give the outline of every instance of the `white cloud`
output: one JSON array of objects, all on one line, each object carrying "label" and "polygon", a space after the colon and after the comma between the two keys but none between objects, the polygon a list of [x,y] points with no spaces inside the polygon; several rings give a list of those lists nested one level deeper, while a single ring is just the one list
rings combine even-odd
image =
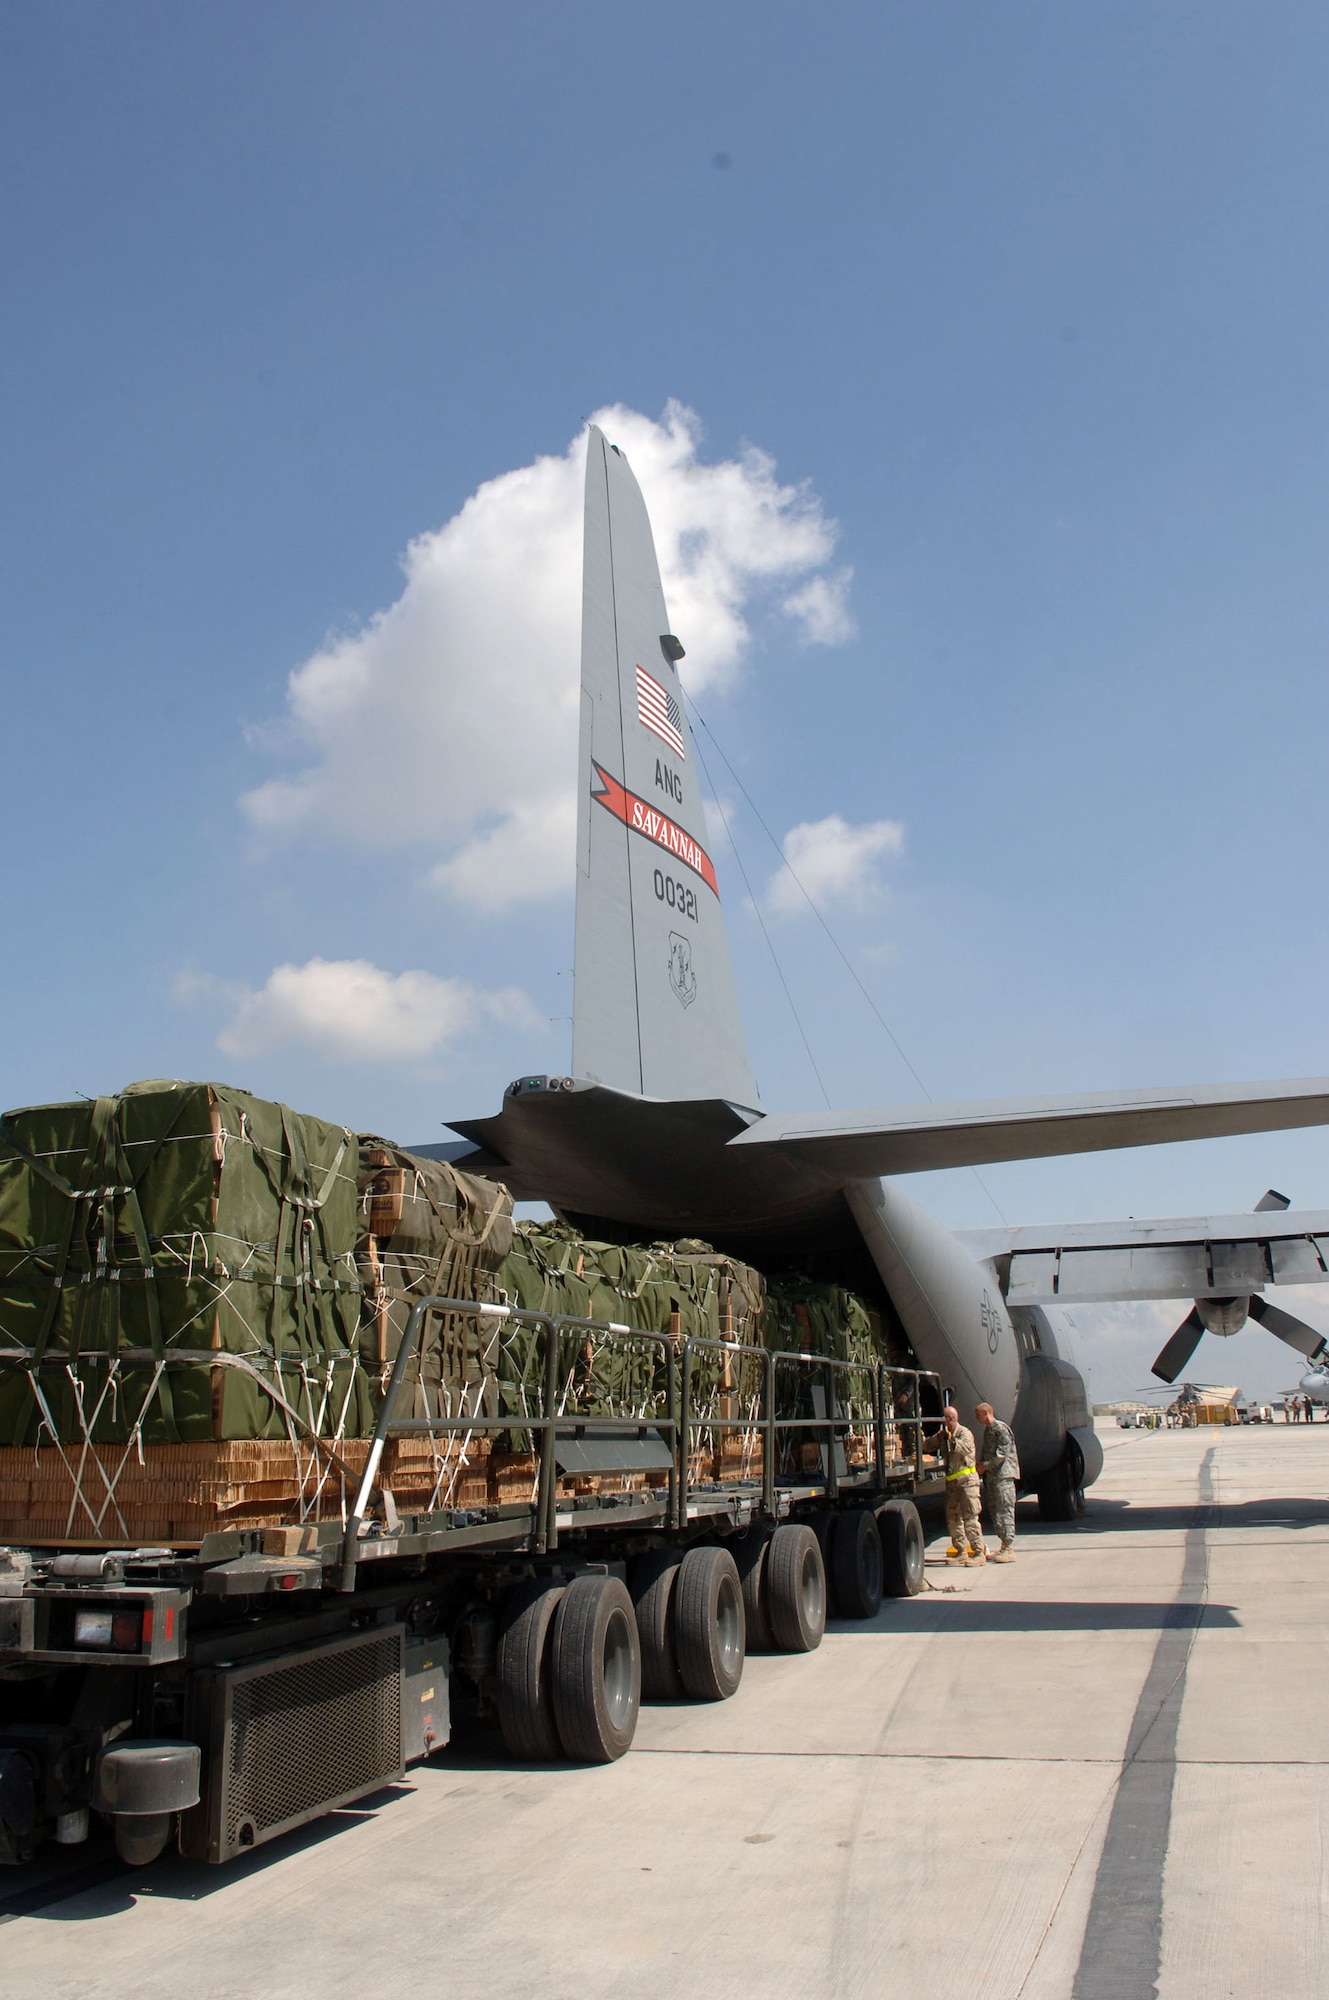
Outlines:
[{"label": "white cloud", "polygon": [[[403,560],[406,582],[399,599],[360,629],[332,638],[289,676],[285,718],[256,734],[262,744],[291,752],[299,767],[250,791],[242,805],[256,830],[366,849],[424,845],[442,852],[431,878],[449,893],[488,907],[559,891],[573,880],[584,433],[560,456],[550,456],[484,483],[444,527],[413,540]],[[731,679],[750,637],[749,616],[762,604],[791,619],[806,641],[832,644],[852,631],[844,605],[849,572],[821,575],[833,553],[836,529],[807,485],[780,484],[772,459],[754,448],[720,464],[701,463],[699,418],[673,401],[658,422],[619,405],[598,412],[594,419],[628,455],[650,509],[671,621],[685,639],[690,692]]]},{"label": "white cloud", "polygon": [[554,796],[514,804],[507,817],[468,840],[454,854],[431,869],[429,881],[468,901],[494,909],[564,889],[570,878],[576,831],[576,801],[573,789]]},{"label": "white cloud", "polygon": [[904,828],[899,822],[888,820],[852,825],[835,813],[820,821],[800,824],[790,830],[781,845],[787,865],[774,875],[767,891],[771,907],[789,916],[808,910],[804,889],[815,904],[862,900],[879,885],[878,865],[883,858],[903,852]]},{"label": "white cloud", "polygon": [[847,608],[848,593],[853,573],[851,569],[845,568],[832,575],[816,575],[783,600],[783,611],[802,624],[805,641],[810,644],[833,645],[844,643],[855,636],[857,628]]},{"label": "white cloud", "polygon": [[311,959],[302,965],[278,965],[258,991],[188,973],[175,982],[176,997],[189,1000],[204,991],[224,994],[233,1006],[232,1016],[216,1039],[223,1053],[243,1060],[291,1047],[302,1047],[335,1062],[411,1062],[439,1055],[452,1043],[492,1020],[525,1029],[543,1025],[531,1003],[514,988],[489,993],[459,980],[413,969],[394,976],[368,961]]}]

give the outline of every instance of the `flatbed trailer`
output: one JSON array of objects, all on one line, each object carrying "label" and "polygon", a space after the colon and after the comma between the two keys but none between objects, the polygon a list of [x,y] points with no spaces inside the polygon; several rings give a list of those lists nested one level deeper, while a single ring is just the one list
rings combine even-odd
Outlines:
[{"label": "flatbed trailer", "polygon": [[[497,1719],[508,1749],[522,1757],[606,1763],[630,1748],[641,1696],[722,1699],[736,1692],[747,1648],[806,1652],[819,1644],[827,1613],[871,1617],[883,1597],[922,1588],[923,1534],[916,1502],[943,1493],[944,1480],[922,1444],[944,1401],[940,1379],[923,1371],[671,1334],[436,1296],[417,1301],[386,1384],[368,1458],[339,1519],[280,1529],[220,1529],[193,1546],[114,1548],[69,1540],[0,1550],[0,1860],[25,1862],[43,1840],[80,1844],[97,1813],[110,1821],[123,1859],[148,1862],[175,1840],[185,1855],[220,1864],[402,1777],[407,1767],[446,1746],[461,1715]],[[481,1439],[523,1443],[530,1466],[530,1493],[503,1503],[400,1512],[383,1466],[391,1440],[423,1436],[447,1450]],[[522,1335],[537,1386],[501,1410],[490,1380],[450,1411],[404,1414],[417,1398],[421,1328],[429,1311],[467,1319],[481,1337]],[[605,1362],[636,1367],[636,1394],[604,1394]],[[30,1366],[29,1358],[0,1354],[0,1366]]]}]

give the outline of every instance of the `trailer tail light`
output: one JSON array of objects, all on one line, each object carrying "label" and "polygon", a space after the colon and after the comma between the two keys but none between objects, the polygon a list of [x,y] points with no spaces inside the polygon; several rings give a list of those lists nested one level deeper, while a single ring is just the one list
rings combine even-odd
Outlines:
[{"label": "trailer tail light", "polygon": [[[158,1664],[184,1657],[189,1593],[175,1587],[130,1585],[102,1593],[70,1588],[62,1581],[31,1589],[23,1599],[0,1599],[0,1656],[17,1650],[31,1660],[59,1664]],[[17,1609],[21,1617],[6,1622],[3,1613],[7,1605]]]},{"label": "trailer tail light", "polygon": [[143,1641],[144,1614],[140,1608],[104,1606],[76,1611],[74,1619],[74,1645],[80,1648],[99,1649],[123,1654],[138,1652]]},{"label": "trailer tail light", "polygon": [[81,1610],[76,1612],[74,1620],[74,1642],[76,1646],[96,1647],[109,1649],[112,1645],[114,1621],[114,1613],[109,1609],[98,1608],[94,1610]]}]

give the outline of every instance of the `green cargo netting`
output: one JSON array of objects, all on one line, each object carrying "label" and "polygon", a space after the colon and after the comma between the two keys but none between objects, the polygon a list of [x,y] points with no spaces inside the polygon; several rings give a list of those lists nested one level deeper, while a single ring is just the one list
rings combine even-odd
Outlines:
[{"label": "green cargo netting", "polygon": [[[13,1111],[0,1120],[0,1346],[23,1351],[36,1366],[0,1369],[0,1442],[22,1445],[46,1434],[70,1443],[287,1437],[292,1420],[253,1377],[231,1366],[163,1366],[170,1350],[213,1350],[246,1357],[312,1428],[326,1435],[361,1432],[373,1414],[356,1353],[362,1287],[356,1269],[356,1148],[350,1132],[220,1085],[150,1081],[108,1098]],[[151,1352],[147,1364],[118,1364],[126,1348]]]},{"label": "green cargo netting", "polygon": [[853,1293],[839,1285],[797,1278],[771,1282],[766,1309],[766,1344],[773,1349],[826,1355],[837,1360],[871,1366],[888,1358],[879,1318]]},{"label": "green cargo netting", "polygon": [[[757,1271],[691,1240],[677,1245],[626,1246],[590,1240],[562,1224],[520,1223],[499,1280],[509,1303],[529,1310],[596,1320],[646,1333],[692,1339],[759,1344],[764,1283]],[[568,1330],[561,1339],[559,1358],[560,1410],[641,1419],[665,1412],[667,1367],[664,1348],[657,1342]],[[504,1414],[529,1414],[542,1395],[543,1342],[536,1327],[517,1327],[505,1338],[499,1358],[500,1407]],[[705,1409],[729,1381],[724,1355],[715,1348],[698,1348],[692,1358],[693,1406]]]},{"label": "green cargo netting", "polygon": [[[869,1418],[872,1408],[872,1373],[878,1362],[888,1360],[882,1322],[857,1295],[838,1285],[801,1278],[787,1278],[771,1284],[766,1301],[764,1328],[766,1346],[778,1352],[820,1355],[853,1365],[850,1373],[837,1372],[833,1391],[841,1414],[855,1422]],[[776,1366],[776,1407],[780,1418],[814,1417],[825,1412],[823,1372],[782,1361]]]},{"label": "green cargo netting", "polygon": [[[356,1256],[366,1299],[359,1354],[379,1396],[384,1389],[415,1301],[428,1295],[493,1301],[498,1296],[495,1277],[513,1245],[512,1204],[506,1187],[455,1171],[448,1163],[420,1159],[371,1134],[359,1139],[359,1224]],[[414,1408],[399,1404],[398,1415],[493,1415],[500,1333],[473,1316],[431,1311],[426,1317],[410,1379],[414,1387]]]},{"label": "green cargo netting", "polygon": [[[28,1444],[45,1435],[69,1444],[284,1438],[311,1430],[326,1438],[368,1435],[414,1301],[431,1294],[493,1301],[693,1341],[691,1373],[693,1413],[727,1423],[758,1407],[764,1366],[723,1343],[826,1354],[867,1367],[886,1354],[879,1320],[846,1289],[795,1279],[770,1288],[757,1271],[695,1239],[633,1247],[594,1241],[559,1223],[513,1225],[507,1189],[221,1085],[163,1082],[134,1085],[118,1096],[12,1112],[0,1120],[0,1347],[32,1364],[0,1367],[0,1444]],[[529,1416],[543,1403],[543,1341],[538,1328],[431,1312],[411,1376],[414,1414]],[[566,1330],[559,1344],[558,1410],[643,1420],[665,1415],[667,1364],[663,1343],[595,1330]],[[810,1372],[783,1363],[781,1415],[810,1412]],[[178,1351],[241,1356],[250,1372],[206,1360],[165,1368],[165,1357]],[[511,1444],[527,1450],[530,1434],[513,1430]],[[128,1349],[152,1360],[122,1361]]]}]

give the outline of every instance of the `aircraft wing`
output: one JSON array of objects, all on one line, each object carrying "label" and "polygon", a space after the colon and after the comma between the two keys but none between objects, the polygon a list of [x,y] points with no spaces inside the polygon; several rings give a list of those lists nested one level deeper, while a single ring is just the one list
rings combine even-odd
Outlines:
[{"label": "aircraft wing", "polygon": [[1129,1219],[1109,1222],[999,1228],[957,1232],[958,1239],[977,1261],[995,1263],[1009,1305],[1243,1296],[1273,1285],[1329,1281],[1329,1211],[1282,1211],[1165,1219]]},{"label": "aircraft wing", "polygon": [[1284,1129],[1329,1123],[1329,1077],[1236,1085],[914,1105],[862,1111],[772,1114],[758,1120],[730,1141],[730,1148],[769,1147],[837,1178],[856,1179]]}]

